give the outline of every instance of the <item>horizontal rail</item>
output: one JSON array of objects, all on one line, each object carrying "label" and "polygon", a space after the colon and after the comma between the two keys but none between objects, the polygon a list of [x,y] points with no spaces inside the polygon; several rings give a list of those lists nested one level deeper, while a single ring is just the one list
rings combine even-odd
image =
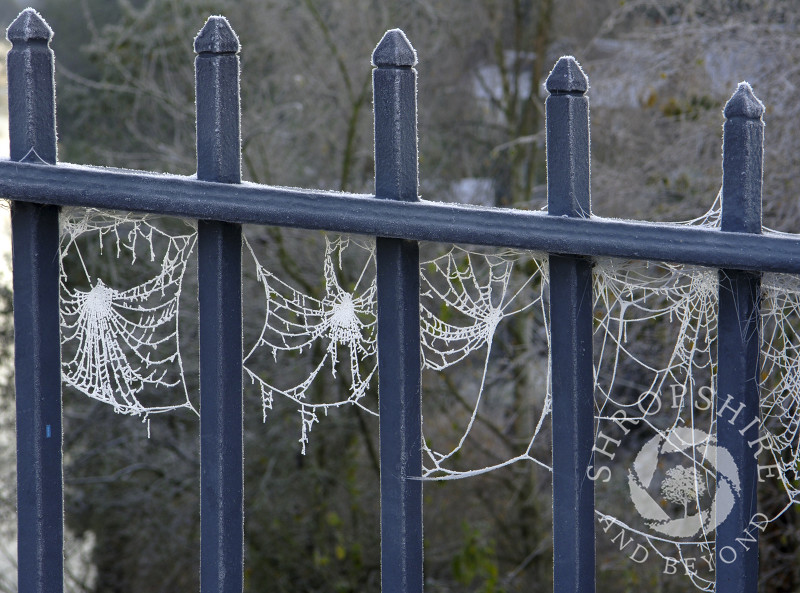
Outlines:
[{"label": "horizontal rail", "polygon": [[129,170],[70,165],[44,165],[1,160],[0,165],[0,195],[6,199],[64,206],[78,206],[164,214],[194,219],[281,226],[425,241],[519,248],[562,254],[616,257],[703,265],[709,267],[793,273],[800,273],[800,236],[764,235],[721,231],[701,227],[664,223],[660,224],[593,217],[588,219],[552,216],[537,212],[422,201],[412,202],[376,199],[371,195],[305,190],[249,184],[236,185],[199,181],[193,177],[145,173]]}]

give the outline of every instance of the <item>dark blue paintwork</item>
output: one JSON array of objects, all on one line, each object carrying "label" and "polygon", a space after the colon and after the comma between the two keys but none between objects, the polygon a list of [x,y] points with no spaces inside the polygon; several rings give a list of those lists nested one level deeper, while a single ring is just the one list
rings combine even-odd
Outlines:
[{"label": "dark blue paintwork", "polygon": [[615,257],[800,274],[800,237],[727,232],[702,227],[663,223],[658,224],[615,219],[550,216],[542,212],[459,205],[428,201],[410,202],[376,198],[371,194],[349,194],[317,190],[245,184],[198,183],[194,178],[74,165],[49,167],[0,160],[0,195],[12,200],[157,213],[192,218],[323,230],[426,241],[509,247],[556,253]]},{"label": "dark blue paintwork", "polygon": [[[753,523],[757,510],[757,482],[758,427],[749,424],[760,417],[759,392],[760,378],[760,274],[721,268],[719,273],[718,362],[716,401],[718,444],[730,453],[738,471],[741,487],[732,510],[716,531],[716,593],[756,593],[758,589],[758,528]],[[726,106],[723,147],[722,231],[757,234],[761,232],[761,204],[763,137],[763,106],[746,83],[741,84]],[[743,547],[737,540],[754,540]]]},{"label": "dark blue paintwork", "polygon": [[[17,464],[18,548],[18,588],[21,593],[60,593],[63,588],[63,508],[61,386],[59,315],[59,207],[12,201],[11,212],[13,242]],[[13,46],[8,56],[10,151],[12,160],[56,164],[55,99],[53,79],[54,57],[49,47],[52,31],[35,10],[27,9],[20,14],[6,32]]]},{"label": "dark blue paintwork", "polygon": [[[421,410],[421,365],[419,311],[419,255],[417,242],[393,238],[376,238],[380,432],[381,552],[381,590],[385,593],[418,593],[423,589],[422,483],[419,479],[422,469]],[[373,55],[373,64],[377,66],[373,73],[374,96],[375,170],[376,193],[380,200],[414,202],[418,201],[416,105],[416,54],[403,33],[397,29],[386,32]]]},{"label": "dark blue paintwork", "polygon": [[[587,478],[587,472],[593,461],[594,419],[592,340],[592,280],[591,261],[584,257],[551,254],[549,258],[550,291],[553,463],[553,522],[554,590],[560,593],[594,593],[595,583],[594,482]],[[563,57],[557,63],[545,84],[550,94],[546,101],[546,132],[548,187],[548,212],[553,216],[588,218],[591,214],[589,175],[589,114],[586,77],[573,57]]]},{"label": "dark blue paintwork", "polygon": [[[226,222],[198,220],[198,276],[200,359],[201,547],[201,593],[239,593],[243,586],[243,521],[242,341],[241,288],[241,225]],[[197,144],[197,178],[201,181],[240,183],[241,177],[239,66],[239,41],[224,17],[210,17],[195,40],[196,62]]]}]

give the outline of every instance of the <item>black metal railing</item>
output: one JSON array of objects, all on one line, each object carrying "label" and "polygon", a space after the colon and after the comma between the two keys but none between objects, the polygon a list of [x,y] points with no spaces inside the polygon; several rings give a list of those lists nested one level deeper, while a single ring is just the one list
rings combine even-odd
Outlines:
[{"label": "black metal railing", "polygon": [[[705,265],[721,269],[719,317],[719,407],[718,438],[740,468],[742,496],[717,533],[717,553],[746,531],[756,508],[757,467],[742,428],[746,418],[758,417],[758,312],[760,271],[800,273],[800,236],[761,235],[762,105],[742,84],[725,109],[722,229],[602,219],[591,214],[589,179],[589,114],[586,78],[574,58],[561,58],[546,81],[548,213],[476,207],[421,201],[418,196],[415,52],[401,30],[388,31],[374,51],[375,196],[241,184],[238,40],[224,17],[211,17],[196,39],[197,177],[182,177],[56,163],[54,60],[49,44],[53,32],[36,12],[28,8],[9,27],[8,69],[11,159],[0,163],[0,194],[12,203],[17,439],[19,590],[26,593],[60,592],[63,585],[63,519],[60,338],[59,333],[59,207],[68,205],[174,215],[198,220],[201,381],[201,589],[204,593],[241,591],[243,575],[241,223],[253,223],[371,235],[377,238],[378,338],[379,343],[382,578],[383,592],[417,592],[423,588],[421,418],[418,241],[458,242],[550,252],[555,590],[561,593],[595,591],[594,487],[586,472],[593,462],[594,433],[591,256],[611,256]],[[756,545],[731,562],[717,561],[717,591],[755,592],[758,572]]]}]

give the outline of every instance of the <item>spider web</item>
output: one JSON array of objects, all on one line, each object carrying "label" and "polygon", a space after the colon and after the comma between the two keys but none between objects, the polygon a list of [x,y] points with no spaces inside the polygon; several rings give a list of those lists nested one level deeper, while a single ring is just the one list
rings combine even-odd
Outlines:
[{"label": "spider web", "polygon": [[[715,527],[731,509],[722,492],[727,486],[730,499],[739,495],[739,479],[731,456],[716,440],[716,355],[719,273],[716,269],[666,263],[597,258],[593,273],[596,431],[595,462],[588,476],[596,482],[598,527],[611,541],[612,553],[649,558],[667,573],[689,579],[699,590],[714,591]],[[424,480],[446,480],[470,477],[528,460],[549,468],[548,460],[535,445],[545,439],[550,411],[549,370],[549,320],[547,314],[547,258],[510,250],[492,254],[452,246],[446,253],[421,264],[421,326],[424,369],[442,374],[464,367],[466,378],[451,387],[468,413],[458,417],[456,436],[442,437],[457,416],[452,410],[445,423],[425,414]],[[765,451],[759,460],[760,480],[774,479],[783,495],[782,502],[771,500],[754,518],[750,528],[762,531],[800,500],[797,478],[800,449],[800,278],[791,275],[763,274],[762,283],[761,323],[762,353],[760,430]],[[491,380],[502,361],[491,354],[506,321],[525,312],[536,313],[531,319],[546,343],[545,351],[529,352],[528,360],[548,382],[546,394],[526,449],[499,459],[494,445],[485,465],[465,465],[466,446],[492,414],[491,401],[503,397],[503,388]],[[682,223],[716,229],[720,224],[720,196],[705,215]],[[523,260],[534,267],[522,272]],[[643,471],[652,463],[653,472]]]},{"label": "spider web", "polygon": [[[185,221],[179,221],[177,231],[168,231],[155,217],[88,209],[63,209],[61,215],[61,238],[60,259],[62,371],[64,382],[82,394],[113,406],[116,413],[141,416],[146,421],[150,414],[170,411],[180,408],[194,409],[188,397],[179,345],[179,306],[184,273],[196,240],[195,228]],[[110,249],[114,261],[110,266],[102,256]],[[127,270],[120,266],[126,261],[131,265]]]},{"label": "spider web", "polygon": [[[536,454],[534,443],[542,431],[549,409],[549,365],[542,364],[548,357],[529,357],[530,350],[523,347],[521,360],[511,361],[509,356],[497,357],[511,369],[519,365],[539,366],[534,378],[540,382],[541,404],[534,412],[533,431],[524,447],[511,457],[498,459],[494,451],[490,452],[488,466],[460,469],[462,453],[478,421],[498,438],[508,431],[497,411],[508,411],[510,404],[518,403],[503,385],[515,385],[506,372],[491,369],[495,337],[499,332],[505,338],[511,338],[508,330],[510,318],[523,319],[525,313],[536,313],[539,320],[545,319],[546,309],[543,291],[546,284],[546,257],[513,250],[485,252],[453,246],[443,254],[421,263],[420,290],[422,356],[424,369],[447,374],[450,394],[466,411],[463,428],[450,433],[450,438],[437,438],[444,446],[435,447],[430,444],[439,428],[432,419],[427,424],[423,446],[425,461],[423,478],[440,480],[459,479],[487,472],[527,459],[549,469],[547,462]],[[549,353],[549,332],[543,331],[542,352]],[[487,435],[477,435],[472,440],[484,440]],[[456,385],[454,377],[467,378]],[[488,401],[489,396],[500,404]],[[546,330],[545,323],[538,326]]]},{"label": "spider web", "polygon": [[762,276],[762,302],[761,319],[762,325],[761,416],[761,433],[768,435],[767,460],[759,460],[761,478],[765,476],[779,481],[787,495],[785,507],[778,508],[770,520],[775,520],[795,503],[800,501],[800,485],[797,480],[800,463],[800,440],[798,433],[800,421],[800,277],[769,273]]},{"label": "spider web", "polygon": [[[652,553],[661,563],[664,573],[687,576],[696,588],[705,591],[714,590],[714,510],[709,510],[716,488],[716,468],[728,453],[716,447],[715,430],[716,351],[719,274],[715,269],[664,263],[598,258],[594,270],[594,322],[596,433],[594,466],[590,469],[595,485],[599,527],[619,553],[643,563]],[[719,228],[721,220],[721,194],[705,214],[680,224]]]},{"label": "spider web", "polygon": [[[264,422],[273,406],[275,395],[283,397],[296,406],[301,417],[300,443],[304,455],[311,429],[319,420],[319,413],[327,414],[329,410],[353,404],[371,415],[378,415],[364,400],[377,368],[375,259],[374,242],[350,237],[326,238],[323,261],[324,295],[320,297],[307,294],[281,279],[262,265],[249,241],[245,238],[245,246],[256,267],[256,279],[262,285],[264,293],[264,318],[259,337],[244,357],[244,370],[251,383],[259,387]],[[332,376],[345,382],[347,397],[330,401],[315,400],[308,393],[326,368]],[[301,381],[291,384],[278,384],[281,376],[275,369],[284,368],[290,359],[305,352],[313,359],[312,365]],[[343,262],[347,256],[354,256],[358,272],[356,280],[347,287],[342,275]],[[271,365],[264,362],[264,352],[273,361]]]},{"label": "spider web", "polygon": [[[715,527],[728,515],[726,496],[732,500],[738,496],[739,480],[733,459],[716,443],[716,354],[719,272],[692,266],[599,259],[595,268],[595,392],[597,427],[593,473],[597,494],[597,512],[600,528],[624,556],[640,545],[660,561],[665,573],[687,576],[697,589],[714,591]],[[758,425],[763,451],[759,459],[759,482],[774,481],[767,500],[762,502],[748,529],[763,531],[798,502],[797,468],[800,457],[798,433],[800,393],[800,279],[792,275],[764,273],[761,282],[761,417]],[[719,197],[709,214],[686,223],[719,227]],[[647,508],[650,499],[665,512]]]},{"label": "spider web", "polygon": [[[595,481],[599,526],[627,556],[641,544],[650,550],[639,554],[639,560],[653,553],[663,561],[679,563],[697,587],[705,591],[714,586],[713,571],[702,572],[701,559],[714,557],[713,519],[700,512],[710,507],[708,498],[715,490],[714,456],[703,452],[717,451],[714,438],[713,389],[716,367],[714,345],[716,339],[718,275],[716,270],[659,263],[602,259],[596,262],[594,277],[595,307],[595,379],[596,429],[595,460],[590,475]],[[686,478],[677,496],[676,476],[690,476],[694,492],[686,492]],[[695,516],[695,521],[686,523],[685,516]]]},{"label": "spider web", "polygon": [[[593,273],[594,295],[595,461],[588,477],[596,482],[598,526],[625,554],[639,547],[685,576],[700,590],[713,591],[714,517],[708,510],[718,493],[717,475],[727,459],[715,439],[715,413],[718,270],[693,266],[597,258]],[[420,262],[421,347],[424,379],[444,392],[439,412],[425,416],[423,480],[463,479],[528,460],[550,471],[548,421],[551,407],[547,256],[512,250],[490,251],[451,246]],[[194,229],[167,232],[150,217],[66,209],[62,216],[62,330],[64,382],[88,396],[110,404],[120,413],[144,415],[191,406],[185,384],[179,346],[178,302],[187,263],[196,239]],[[304,284],[282,278],[262,262],[252,244],[243,239],[263,295],[263,320],[244,356],[244,372],[259,392],[263,421],[278,397],[298,411],[301,450],[305,453],[311,429],[330,410],[351,405],[377,417],[375,401],[367,397],[377,372],[375,261],[373,241],[348,237],[325,237],[320,284]],[[777,519],[800,499],[797,475],[800,445],[800,278],[788,274],[762,275],[761,435],[766,435],[760,469],[779,484],[785,499],[761,516],[764,523]],[[112,267],[100,268],[83,256],[90,249],[111,250],[116,261],[149,262],[131,281]],[[512,426],[519,423],[520,391],[535,402],[525,420],[528,431],[523,440]],[[719,196],[710,212],[685,224],[719,227]],[[142,401],[142,395],[158,389],[181,396],[180,401]],[[319,389],[323,376],[336,381],[341,389]],[[739,481],[729,480],[734,495]]]},{"label": "spider web", "polygon": [[[595,394],[597,431],[596,449],[609,451],[608,459],[596,450],[596,466],[607,464],[617,479],[607,488],[598,480],[598,517],[601,528],[623,530],[622,545],[641,542],[663,560],[670,559],[691,573],[694,559],[713,556],[713,526],[701,521],[701,532],[691,539],[650,531],[631,507],[627,468],[634,465],[633,455],[651,435],[671,435],[671,454],[680,461],[673,467],[663,467],[661,495],[669,502],[706,505],[715,488],[711,455],[707,460],[686,445],[695,435],[714,435],[713,407],[714,345],[716,337],[718,276],[717,270],[668,264],[606,259],[597,259],[594,271]],[[453,246],[444,254],[421,263],[421,330],[424,368],[464,379],[453,387],[468,413],[460,416],[455,437],[443,437],[449,428],[435,416],[425,415],[424,480],[447,480],[467,478],[528,460],[550,470],[548,429],[551,409],[547,257],[509,250],[491,254]],[[483,425],[496,416],[492,401],[508,399],[503,373],[495,368],[503,363],[503,357],[492,356],[493,348],[510,338],[503,326],[526,318],[524,336],[540,336],[539,350],[535,338],[528,345],[524,361],[538,373],[543,394],[527,444],[522,450],[500,458],[497,442],[487,446],[491,453],[482,456],[466,452],[467,444],[487,439]],[[715,211],[686,223],[709,226],[719,223]],[[707,590],[714,582],[695,571],[690,577],[699,588]],[[489,460],[485,465],[462,466],[480,459]],[[614,450],[626,436],[630,443]],[[440,448],[431,443],[443,440],[448,444]],[[446,423],[457,423],[451,411]]]}]

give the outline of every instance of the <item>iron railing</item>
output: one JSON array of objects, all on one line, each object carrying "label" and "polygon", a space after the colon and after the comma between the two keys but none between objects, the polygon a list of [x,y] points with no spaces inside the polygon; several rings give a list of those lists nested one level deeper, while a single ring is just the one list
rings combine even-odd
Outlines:
[{"label": "iron railing", "polygon": [[[741,86],[725,108],[722,229],[604,219],[591,215],[589,179],[589,126],[586,76],[572,57],[559,60],[546,82],[548,213],[454,205],[418,199],[415,52],[401,30],[388,31],[373,54],[374,75],[375,195],[362,195],[272,187],[240,182],[239,42],[224,17],[211,17],[196,39],[197,176],[186,177],[57,163],[53,51],[48,47],[53,32],[36,12],[28,8],[9,27],[8,75],[10,123],[10,160],[0,162],[0,194],[12,203],[17,440],[19,591],[29,593],[61,592],[63,585],[63,515],[60,340],[59,335],[59,206],[81,206],[179,216],[198,220],[201,378],[201,589],[204,593],[241,591],[243,575],[241,224],[250,223],[371,235],[377,238],[378,334],[379,339],[382,584],[383,592],[415,592],[423,589],[421,438],[421,415],[418,241],[459,242],[549,252],[552,357],[554,586],[558,593],[595,591],[594,487],[586,472],[593,462],[594,416],[592,360],[591,256],[610,256],[720,267],[718,392],[730,397],[716,409],[728,415],[718,423],[718,443],[730,450],[741,473],[742,496],[717,533],[717,551],[742,535],[755,512],[757,468],[741,428],[745,418],[758,417],[758,296],[760,271],[800,273],[800,237],[761,235],[762,107],[747,87]],[[752,546],[731,563],[717,561],[717,592],[755,592],[758,572],[757,546]]]}]

